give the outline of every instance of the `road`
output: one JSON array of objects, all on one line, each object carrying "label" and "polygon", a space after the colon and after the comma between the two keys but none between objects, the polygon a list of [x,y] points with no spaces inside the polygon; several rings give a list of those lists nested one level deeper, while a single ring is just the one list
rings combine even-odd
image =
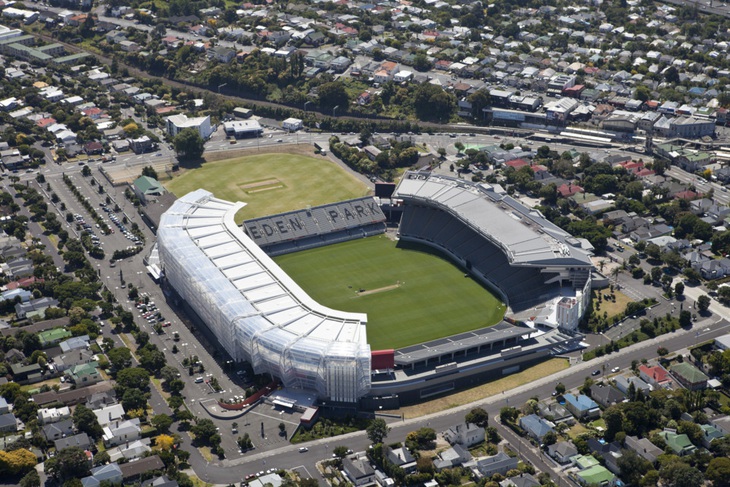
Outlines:
[{"label": "road", "polygon": [[[693,330],[680,330],[653,340],[640,343],[607,356],[573,366],[566,370],[496,396],[420,418],[390,422],[391,430],[387,441],[402,441],[408,433],[424,426],[428,426],[440,432],[461,421],[469,410],[477,406],[484,407],[488,412],[490,418],[494,418],[502,407],[512,405],[519,407],[532,397],[549,398],[558,382],[562,382],[568,389],[579,387],[593,370],[619,366],[623,371],[630,367],[632,361],[656,356],[656,350],[660,345],[672,350],[681,350],[730,332],[730,322],[712,316],[695,325]],[[279,468],[296,468],[304,465],[309,472],[314,472],[314,462],[329,457],[334,446],[343,445],[358,451],[365,451],[369,444],[364,432],[357,432],[333,438],[322,439],[308,443],[309,453],[298,453],[298,446],[292,445],[266,452],[254,452],[236,460],[227,460],[219,464],[210,464],[192,459],[190,464],[197,473],[206,472],[211,482],[225,484],[239,481],[245,475],[259,471],[264,461]],[[528,460],[540,468],[541,462],[535,458],[535,450],[523,443]],[[513,446],[517,444],[515,438],[500,430]],[[547,470],[554,478],[558,475],[549,464]],[[574,485],[565,478],[562,485]]]},{"label": "road", "polygon": [[701,193],[708,194],[711,190],[713,193],[713,201],[719,205],[726,206],[730,203],[730,194],[725,187],[720,184],[714,182],[710,182],[699,176],[695,175],[675,166],[671,166],[665,174],[685,184],[692,185]]}]

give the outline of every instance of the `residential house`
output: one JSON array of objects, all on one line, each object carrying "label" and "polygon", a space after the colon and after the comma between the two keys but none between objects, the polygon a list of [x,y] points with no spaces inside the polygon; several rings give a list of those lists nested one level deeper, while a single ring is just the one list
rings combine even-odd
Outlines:
[{"label": "residential house", "polygon": [[207,54],[209,59],[215,60],[222,63],[229,64],[236,54],[236,52],[232,49],[221,46],[217,46],[210,49]]},{"label": "residential house", "polygon": [[624,443],[625,447],[633,451],[646,460],[654,464],[656,463],[658,457],[664,453],[662,449],[659,448],[646,438],[639,438],[635,436],[626,436]]},{"label": "residential house", "polygon": [[450,448],[441,452],[436,460],[434,460],[434,465],[437,470],[459,466],[472,460],[472,456],[471,453],[460,445],[456,444]]},{"label": "residential house", "polygon": [[137,440],[107,450],[107,452],[110,456],[110,460],[114,462],[122,460],[132,460],[143,457],[146,453],[151,451],[150,445],[151,441],[148,437],[143,439]]},{"label": "residential house", "polygon": [[0,433],[15,433],[18,429],[18,421],[13,413],[6,413],[4,414],[0,414]]},{"label": "residential house", "polygon": [[111,404],[113,405],[106,406],[100,409],[97,409],[93,411],[96,416],[99,423],[102,427],[106,426],[112,423],[123,419],[125,412],[123,406],[120,404]]},{"label": "residential house", "polygon": [[724,432],[717,428],[709,424],[703,424],[699,426],[703,431],[702,446],[709,449],[711,445],[714,440],[723,438],[725,436]]},{"label": "residential house", "polygon": [[89,335],[81,335],[83,336],[73,337],[59,343],[60,348],[62,353],[68,353],[68,352],[80,349],[85,349],[89,347]]},{"label": "residential house", "polygon": [[609,471],[604,467],[599,465],[596,465],[577,472],[576,476],[579,482],[584,485],[588,485],[592,486],[597,485],[604,487],[611,487],[616,485],[616,478],[614,474]]},{"label": "residential house", "polygon": [[677,380],[681,385],[690,390],[701,390],[706,388],[709,377],[693,365],[687,362],[684,362],[675,364],[670,367],[670,372]]},{"label": "residential house", "polygon": [[526,416],[522,416],[519,420],[519,425],[533,438],[539,441],[549,432],[554,431],[551,425],[546,421],[535,414],[531,414]]},{"label": "residential house", "polygon": [[122,471],[117,463],[110,463],[110,464],[99,466],[91,469],[91,475],[83,478],[81,480],[82,487],[100,487],[102,482],[109,485],[121,484],[123,480]]},{"label": "residential house", "polygon": [[10,407],[7,401],[4,397],[0,396],[0,414],[6,414],[10,412]]},{"label": "residential house", "polygon": [[403,447],[396,448],[386,447],[386,456],[391,463],[403,469],[408,474],[415,472],[416,468],[416,460],[407,448]]},{"label": "residential house", "polygon": [[451,444],[458,444],[468,448],[484,441],[485,437],[485,429],[474,424],[468,423],[462,423],[451,427],[443,433],[444,438]]},{"label": "residential house", "polygon": [[660,365],[653,366],[641,365],[639,368],[639,376],[641,379],[655,388],[661,388],[670,389],[674,387],[674,381],[667,370]]},{"label": "residential house", "polygon": [[373,483],[375,478],[375,472],[366,456],[349,456],[342,459],[343,470],[351,482],[356,486],[368,485]]},{"label": "residential house", "polygon": [[642,380],[638,377],[632,375],[627,377],[625,376],[617,376],[615,379],[615,384],[617,389],[628,396],[632,385],[635,392],[642,391],[643,395],[647,395],[652,390],[651,386]]},{"label": "residential house", "polygon": [[165,475],[162,476],[146,480],[141,483],[141,487],[179,487],[177,481],[171,480]]},{"label": "residential house", "polygon": [[548,454],[554,459],[558,462],[562,464],[566,464],[570,462],[572,457],[578,455],[578,451],[576,447],[571,442],[567,441],[560,441],[549,446],[548,447]]},{"label": "residential house", "polygon": [[499,483],[500,487],[538,487],[542,484],[529,473],[520,473],[519,476],[508,478]]},{"label": "residential house", "polygon": [[54,441],[58,439],[74,435],[73,422],[71,418],[42,426],[42,432],[47,441]]},{"label": "residential house", "polygon": [[50,424],[62,421],[71,417],[71,413],[68,406],[64,406],[59,408],[44,408],[38,409],[37,414],[38,422],[41,424]]},{"label": "residential house", "polygon": [[624,394],[612,386],[601,384],[593,384],[590,389],[592,398],[601,406],[605,408],[618,403],[623,402],[626,398]]},{"label": "residential house", "polygon": [[132,480],[139,479],[144,473],[156,470],[162,470],[166,467],[158,455],[151,455],[132,462],[127,462],[120,465],[125,484],[129,484],[133,483]]},{"label": "residential house", "polygon": [[67,379],[77,387],[86,387],[100,382],[102,379],[101,375],[98,369],[98,362],[90,362],[92,363],[87,363],[76,365],[64,372],[67,378]]},{"label": "residential house", "polygon": [[86,407],[93,410],[100,409],[110,405],[116,404],[115,392],[112,390],[95,393],[88,397],[86,403]]},{"label": "residential house", "polygon": [[97,358],[95,353],[89,349],[80,349],[58,356],[54,357],[54,364],[58,372],[63,372],[77,365],[85,364],[89,364],[93,362],[96,362]]},{"label": "residential house", "polygon": [[42,369],[36,362],[28,365],[17,364],[11,364],[11,372],[14,382],[23,383],[31,382],[30,383],[41,381],[41,373]]},{"label": "residential house", "polygon": [[677,434],[674,430],[666,429],[658,434],[665,440],[668,447],[677,455],[682,456],[692,454],[697,448],[690,440],[687,434]]},{"label": "residential house", "polygon": [[579,419],[593,419],[600,416],[600,409],[597,403],[587,396],[582,394],[576,396],[570,393],[563,396],[566,402],[566,406],[569,411]]},{"label": "residential house", "polygon": [[546,420],[554,424],[565,423],[571,425],[575,423],[575,417],[562,405],[556,402],[547,403],[540,402],[538,405],[538,414]]},{"label": "residential house", "polygon": [[58,301],[49,297],[42,297],[44,298],[35,299],[25,303],[20,303],[16,304],[15,309],[16,315],[18,319],[24,319],[38,316],[43,317],[46,309],[50,307],[58,307]]},{"label": "residential house", "polygon": [[57,451],[70,447],[76,447],[80,448],[84,450],[89,449],[93,444],[91,440],[86,433],[79,433],[72,436],[62,438],[55,440],[54,444]]},{"label": "residential house", "polygon": [[118,445],[122,443],[128,442],[140,439],[141,435],[141,431],[139,418],[133,418],[133,419],[122,421],[117,421],[108,425],[103,428],[103,441],[105,446],[109,447]]},{"label": "residential house", "polygon": [[511,457],[502,451],[494,455],[478,459],[476,462],[476,467],[482,477],[490,477],[496,474],[500,474],[504,476],[509,471],[517,468],[519,461],[518,457]]}]

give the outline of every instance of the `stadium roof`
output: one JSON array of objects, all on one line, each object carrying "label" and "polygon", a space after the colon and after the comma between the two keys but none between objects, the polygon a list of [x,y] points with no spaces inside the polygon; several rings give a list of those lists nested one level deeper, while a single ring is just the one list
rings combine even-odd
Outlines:
[{"label": "stadium roof", "polygon": [[549,265],[591,267],[590,254],[581,247],[583,241],[574,237],[549,221],[536,210],[531,210],[503,192],[500,186],[494,185],[473,183],[460,179],[423,172],[407,172],[396,189],[393,198],[428,202],[456,216],[503,250],[512,264],[545,266]]},{"label": "stadium roof", "polygon": [[269,328],[263,334],[276,329],[286,343],[303,338],[325,342],[346,342],[366,344],[366,314],[333,310],[320,304],[310,297],[234,223],[234,214],[246,205],[241,202],[234,203],[214,198],[210,192],[201,189],[190,193],[177,200],[163,217],[160,226],[171,230],[177,228],[178,238],[190,240],[205,255],[206,259],[196,259],[196,264],[205,267],[210,276],[209,281],[216,281],[215,293],[240,294],[247,316],[258,316],[269,322]]},{"label": "stadium roof", "polygon": [[435,356],[448,354],[488,344],[501,342],[513,338],[521,338],[532,333],[534,329],[527,329],[512,325],[505,322],[502,322],[492,327],[488,327],[444,338],[399,349],[395,351],[395,362],[400,365],[411,365],[426,360]]}]

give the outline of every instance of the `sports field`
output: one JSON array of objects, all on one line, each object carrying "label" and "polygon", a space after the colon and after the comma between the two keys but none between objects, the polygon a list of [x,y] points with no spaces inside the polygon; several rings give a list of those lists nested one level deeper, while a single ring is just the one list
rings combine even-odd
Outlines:
[{"label": "sports field", "polygon": [[426,247],[395,242],[382,235],[284,255],[274,259],[312,298],[324,305],[335,309],[368,313],[367,338],[373,350],[403,347],[496,324],[502,319],[506,307],[497,297],[450,262]]},{"label": "sports field", "polygon": [[231,201],[242,201],[247,203],[246,207],[236,215],[236,222],[240,223],[245,219],[258,217],[313,206],[364,196],[368,194],[368,187],[334,163],[326,159],[309,157],[296,154],[261,154],[214,162],[209,162],[198,168],[190,170],[164,184],[167,189],[179,197],[191,191],[202,188],[212,192],[216,197]]}]

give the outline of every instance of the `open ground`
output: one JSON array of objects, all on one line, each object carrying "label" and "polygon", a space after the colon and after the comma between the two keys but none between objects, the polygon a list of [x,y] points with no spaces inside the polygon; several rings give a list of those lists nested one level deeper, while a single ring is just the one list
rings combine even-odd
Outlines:
[{"label": "open ground", "polygon": [[505,306],[493,294],[449,261],[426,247],[401,242],[397,243],[384,235],[278,256],[275,260],[310,296],[320,303],[334,309],[368,313],[367,336],[373,350],[404,347],[496,324],[504,316]]},{"label": "open ground", "polygon": [[367,195],[370,189],[330,160],[301,155],[276,153],[255,155],[211,162],[184,172],[165,184],[166,188],[179,197],[191,191],[202,188],[225,200],[246,202],[247,206],[236,215],[236,222],[240,223],[245,219],[259,217],[302,208],[330,203]]}]

